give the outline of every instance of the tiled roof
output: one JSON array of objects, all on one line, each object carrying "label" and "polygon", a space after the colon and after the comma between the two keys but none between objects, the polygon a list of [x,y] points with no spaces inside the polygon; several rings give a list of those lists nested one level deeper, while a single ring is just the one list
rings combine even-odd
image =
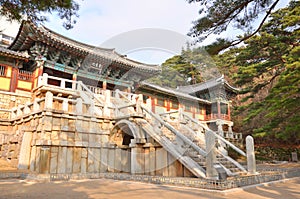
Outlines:
[{"label": "tiled roof", "polygon": [[19,30],[19,32],[15,40],[9,48],[18,51],[27,50],[34,41],[40,41],[48,44],[53,46],[57,48],[64,48],[68,50],[73,52],[77,52],[86,56],[90,55],[93,56],[98,56],[113,62],[119,63],[135,69],[144,71],[148,71],[152,73],[159,73],[161,70],[160,66],[156,65],[152,65],[139,62],[129,59],[119,54],[112,49],[103,48],[82,43],[66,37],[55,32],[45,27],[39,27],[28,21],[23,21]]},{"label": "tiled roof", "polygon": [[174,96],[180,98],[188,99],[188,100],[201,102],[207,104],[211,104],[211,102],[207,100],[202,99],[195,97],[183,92],[176,90],[175,90],[171,88],[163,87],[153,84],[144,81],[139,84],[143,87],[148,87],[156,90],[157,91],[161,91],[162,93],[166,93]]},{"label": "tiled roof", "polygon": [[185,86],[181,86],[177,88],[178,91],[190,94],[203,91],[209,89],[222,85],[226,88],[232,91],[233,92],[238,92],[239,90],[239,89],[232,86],[225,80],[223,75],[220,77],[211,79],[205,82],[191,85]]},{"label": "tiled roof", "polygon": [[25,60],[29,59],[29,55],[25,53],[16,52],[12,50],[0,46],[0,55],[2,55],[14,58]]}]

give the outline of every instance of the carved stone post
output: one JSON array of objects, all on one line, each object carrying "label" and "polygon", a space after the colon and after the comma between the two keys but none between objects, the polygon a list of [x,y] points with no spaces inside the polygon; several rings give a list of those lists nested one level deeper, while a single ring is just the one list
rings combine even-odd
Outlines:
[{"label": "carved stone post", "polygon": [[228,136],[229,138],[233,138],[233,130],[232,129],[233,123],[230,123],[228,126]]},{"label": "carved stone post", "polygon": [[256,171],[256,164],[254,148],[254,140],[252,136],[248,135],[246,138],[246,144],[247,160],[247,165],[248,173],[250,174],[254,174],[258,173]]},{"label": "carved stone post", "polygon": [[178,111],[178,122],[180,123],[184,123],[183,111],[182,108],[179,108]]},{"label": "carved stone post", "polygon": [[68,112],[68,100],[66,99],[64,99],[62,103],[62,110],[66,112]]},{"label": "carved stone post", "polygon": [[49,91],[46,92],[45,103],[45,108],[48,109],[52,109],[53,107],[53,93],[52,93]]},{"label": "carved stone post", "polygon": [[78,115],[82,115],[83,113],[83,102],[81,98],[77,98],[76,107],[76,112]]},{"label": "carved stone post", "polygon": [[24,110],[24,114],[28,114],[32,112],[31,111],[29,107],[29,103],[30,104],[28,101],[25,105]]},{"label": "carved stone post", "polygon": [[129,145],[131,148],[131,154],[130,152],[131,158],[131,174],[144,174],[145,166],[145,158],[144,156],[142,144],[137,144],[135,139],[132,139],[130,145]]},{"label": "carved stone post", "polygon": [[211,131],[207,131],[205,134],[206,150],[207,154],[206,161],[206,174],[207,178],[214,179],[218,179],[218,173],[216,169],[215,170],[214,165],[216,162],[216,150],[215,146],[216,142],[216,138],[213,132]]},{"label": "carved stone post", "polygon": [[139,94],[138,97],[136,104],[136,111],[138,115],[142,115],[143,112],[142,111],[141,105],[143,102],[143,95],[141,94]]},{"label": "carved stone post", "polygon": [[33,103],[33,111],[39,111],[40,110],[40,106],[37,101],[37,99],[35,99]]},{"label": "carved stone post", "polygon": [[47,73],[43,73],[42,80],[42,85],[47,85],[48,83],[48,74]]},{"label": "carved stone post", "polygon": [[93,100],[92,100],[89,107],[88,112],[90,115],[94,115],[95,113],[95,104]]},{"label": "carved stone post", "polygon": [[[148,98],[146,101],[146,108],[151,111],[152,106],[151,103],[151,98]],[[151,119],[151,117],[146,111],[146,117],[147,119]]]},{"label": "carved stone post", "polygon": [[104,105],[103,116],[110,117],[110,111],[108,107],[110,106],[111,102],[111,91],[109,90],[105,90],[104,93],[105,103]]}]

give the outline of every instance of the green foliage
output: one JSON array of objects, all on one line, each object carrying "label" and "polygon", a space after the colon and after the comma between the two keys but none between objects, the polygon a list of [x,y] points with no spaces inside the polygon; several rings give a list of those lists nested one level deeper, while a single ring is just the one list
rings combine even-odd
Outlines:
[{"label": "green foliage", "polygon": [[36,23],[43,22],[48,19],[43,14],[48,13],[57,12],[60,18],[64,20],[63,26],[67,29],[71,29],[76,22],[73,17],[78,17],[77,12],[79,8],[79,4],[72,0],[54,1],[56,0],[27,0],[23,1],[7,0],[0,0],[0,15],[6,16],[9,20],[16,20],[20,21],[25,16],[30,20]]},{"label": "green foliage", "polygon": [[148,81],[156,84],[161,86],[165,86],[173,88],[184,85],[195,84],[219,75],[217,72],[214,62],[209,55],[203,48],[199,48],[191,49],[188,43],[187,49],[183,49],[180,55],[175,56],[165,61],[162,65],[162,73],[156,77],[149,79]]},{"label": "green foliage", "polygon": [[280,1],[280,0],[216,0],[206,1],[208,0],[186,0],[190,3],[198,2],[201,6],[199,13],[201,17],[197,20],[193,22],[193,26],[189,34],[195,38],[199,41],[206,39],[209,35],[214,34],[219,34],[225,31],[230,27],[234,27],[235,29],[239,29],[245,31],[245,35],[236,40],[226,44],[223,49],[232,45],[237,44],[251,37],[260,29],[261,25],[254,30],[252,24],[258,20],[260,20],[260,24],[262,24],[266,21],[272,10],[274,10],[276,6]]},{"label": "green foliage", "polygon": [[242,88],[241,95],[243,99],[239,101],[242,107],[234,109],[234,115],[239,119],[241,114],[243,117],[243,124],[240,130],[247,134],[253,134],[255,137],[269,141],[269,140],[292,144],[300,144],[300,81],[300,48],[299,44],[300,32],[300,1],[291,1],[288,7],[280,9],[272,14],[269,21],[262,26],[258,34],[249,39],[245,42],[245,46],[231,49],[214,57],[217,65],[222,66],[221,70],[237,84]]}]

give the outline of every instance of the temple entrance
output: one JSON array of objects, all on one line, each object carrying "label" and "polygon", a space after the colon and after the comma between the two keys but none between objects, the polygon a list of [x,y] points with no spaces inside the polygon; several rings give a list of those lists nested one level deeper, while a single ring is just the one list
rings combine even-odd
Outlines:
[{"label": "temple entrance", "polygon": [[115,126],[112,130],[109,139],[110,143],[115,144],[116,146],[115,151],[116,149],[115,154],[119,154],[122,156],[116,155],[115,158],[115,162],[121,162],[120,168],[120,172],[129,173],[133,174],[136,169],[135,169],[141,163],[137,160],[137,156],[142,156],[142,149],[140,143],[139,145],[140,140],[145,140],[145,136],[143,132],[139,130],[138,126],[134,123],[124,119],[125,120],[121,120],[115,124]]}]

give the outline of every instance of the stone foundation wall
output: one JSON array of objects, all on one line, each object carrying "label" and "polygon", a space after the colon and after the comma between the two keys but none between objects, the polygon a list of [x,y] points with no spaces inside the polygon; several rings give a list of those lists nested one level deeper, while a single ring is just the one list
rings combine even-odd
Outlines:
[{"label": "stone foundation wall", "polygon": [[10,109],[19,105],[23,105],[27,102],[30,102],[31,100],[31,93],[25,94],[20,94],[9,92],[0,91],[0,120],[3,119],[9,119],[10,117]]},{"label": "stone foundation wall", "polygon": [[168,176],[186,176],[190,177],[194,175],[189,171],[177,160],[160,146],[154,143],[135,144],[128,146],[119,147],[114,143],[110,141],[110,131],[113,127],[115,121],[102,118],[98,118],[90,116],[83,116],[55,110],[50,111],[48,110],[35,113],[18,119],[12,122],[11,130],[11,134],[5,135],[1,147],[1,157],[13,162],[20,169],[28,169],[34,172],[46,174],[72,174],[101,173],[112,172],[145,175]]}]

